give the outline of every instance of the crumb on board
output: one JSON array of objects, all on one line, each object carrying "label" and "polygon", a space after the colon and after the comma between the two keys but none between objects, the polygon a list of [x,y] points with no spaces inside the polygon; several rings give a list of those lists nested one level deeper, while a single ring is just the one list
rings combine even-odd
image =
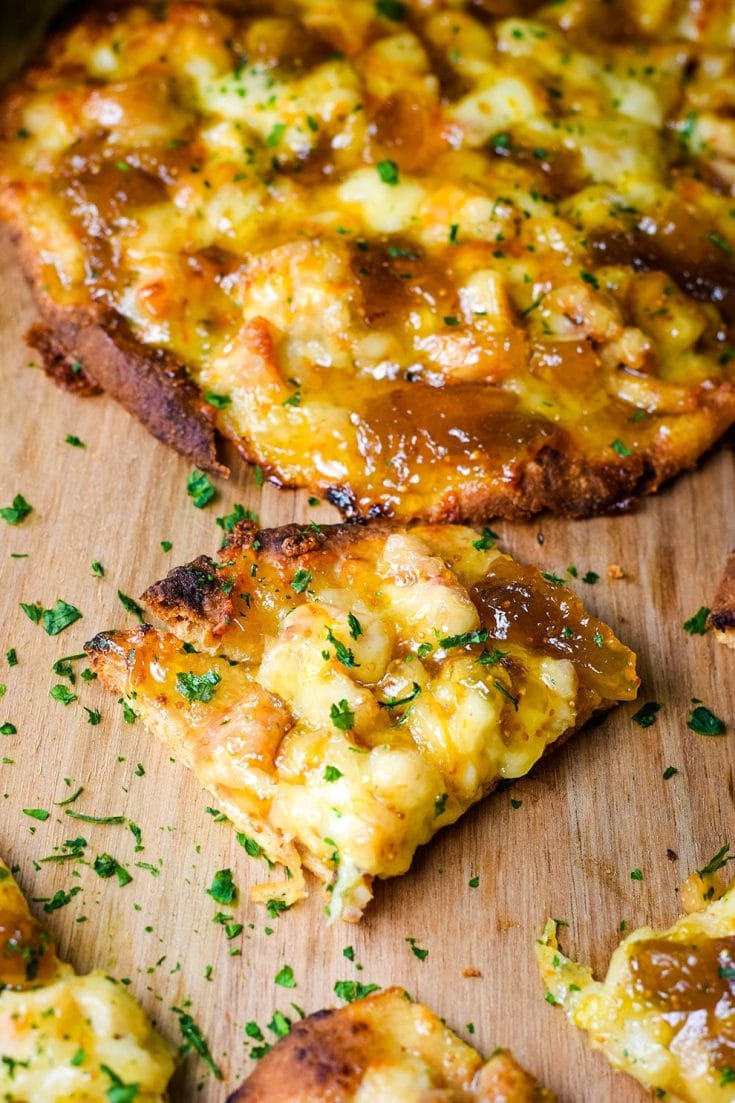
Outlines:
[{"label": "crumb on board", "polygon": [[470,966],[462,970],[462,976],[465,978],[481,978],[482,974],[480,970],[474,966]]},{"label": "crumb on board", "polygon": [[625,578],[625,573],[622,567],[616,563],[610,563],[607,568],[607,574],[609,579],[614,580],[620,580]]}]

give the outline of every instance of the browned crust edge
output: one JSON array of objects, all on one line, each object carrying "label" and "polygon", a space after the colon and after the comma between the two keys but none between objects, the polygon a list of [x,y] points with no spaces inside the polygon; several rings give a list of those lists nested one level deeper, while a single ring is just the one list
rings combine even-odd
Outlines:
[{"label": "browned crust edge", "polygon": [[[47,373],[57,382],[82,394],[101,388],[118,401],[156,437],[190,459],[200,468],[221,476],[230,473],[217,459],[216,434],[199,388],[188,378],[184,367],[164,350],[146,346],[135,337],[126,321],[113,310],[97,304],[84,308],[58,306],[41,287],[33,250],[24,238],[16,217],[10,228],[24,271],[43,316],[45,328],[31,327],[29,339],[43,357]],[[631,510],[642,496],[653,492],[688,466],[664,443],[641,453],[609,460],[567,456],[559,447],[547,443],[519,465],[501,491],[476,482],[447,493],[416,516],[431,522],[480,523],[496,515],[521,520],[546,510],[575,518]],[[248,463],[259,464],[270,481],[283,489],[303,486],[325,496],[350,521],[392,516],[392,509],[377,502],[362,507],[349,486],[336,485],[329,487],[288,483],[271,464],[263,461],[247,441],[232,437],[232,442]],[[735,419],[735,387],[724,382],[711,402],[722,434]],[[88,388],[68,372],[71,364],[81,363]]]},{"label": "browned crust edge", "polygon": [[126,320],[111,308],[95,303],[83,308],[60,306],[43,289],[34,253],[18,225],[11,220],[10,231],[25,276],[41,314],[42,321],[30,327],[25,339],[40,355],[46,374],[60,386],[79,395],[87,395],[105,391],[140,421],[156,438],[190,459],[199,467],[216,475],[227,476],[230,470],[218,460],[214,426],[208,418],[200,390],[188,377],[182,364],[163,349],[146,346],[136,338]]},{"label": "browned crust edge", "polygon": [[735,648],[735,548],[728,556],[724,571],[715,594],[709,620],[719,642],[731,647]]}]

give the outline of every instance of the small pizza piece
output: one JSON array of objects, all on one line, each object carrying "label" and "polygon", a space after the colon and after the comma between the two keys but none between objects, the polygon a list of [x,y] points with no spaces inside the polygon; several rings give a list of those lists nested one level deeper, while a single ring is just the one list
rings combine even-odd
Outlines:
[{"label": "small pizza piece", "polygon": [[405,873],[417,848],[503,780],[524,776],[548,749],[614,702],[636,697],[635,656],[558,581],[499,553],[491,531],[440,525],[404,529],[381,524],[259,530],[245,521],[236,528],[217,563],[203,556],[149,589],[142,600],[172,631],[142,625],[133,631],[102,633],[87,645],[92,666],[106,686],[128,702],[150,730],[193,770],[245,838],[246,849],[288,869],[285,883],[263,885],[261,896],[291,903],[304,894],[302,865],[328,885],[330,916],[357,920],[372,894],[372,880]]},{"label": "small pizza piece", "polygon": [[718,641],[731,648],[735,648],[735,549],[730,554],[726,563],[725,570],[717,589],[710,614],[709,620]]},{"label": "small pizza piece", "polygon": [[442,1103],[552,1103],[556,1097],[523,1070],[506,1050],[497,1050],[485,1064],[475,1049],[464,1043],[428,1008],[413,1001],[401,988],[392,988],[335,1010],[323,1010],[294,1025],[289,1035],[279,1040],[240,1088],[229,1098],[228,1103],[416,1103],[420,1100]]},{"label": "small pizza piece", "polygon": [[31,914],[23,894],[4,863],[0,862],[0,1099],[44,1103],[109,1103],[112,1099],[140,1103],[163,1103],[168,1099],[167,1086],[175,1068],[174,1051],[157,1032],[127,989],[99,970],[81,977],[56,956],[52,939]]},{"label": "small pizza piece", "polygon": [[[600,1049],[616,1068],[627,1072],[653,1091],[657,1097],[689,1103],[731,1103],[735,1098],[735,883],[721,898],[712,903],[713,887],[702,893],[689,891],[688,896],[701,910],[681,918],[668,930],[660,933],[645,926],[629,935],[614,952],[605,981],[594,981],[591,970],[568,959],[558,949],[555,921],[550,919],[536,950],[549,1001],[562,1006],[571,1022],[589,1033],[592,1048]],[[702,875],[695,875],[696,884],[687,888],[702,888]]]}]

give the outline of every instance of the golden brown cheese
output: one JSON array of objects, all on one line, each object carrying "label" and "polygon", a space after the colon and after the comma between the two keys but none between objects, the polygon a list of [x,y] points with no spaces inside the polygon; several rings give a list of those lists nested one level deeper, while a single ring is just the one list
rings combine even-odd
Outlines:
[{"label": "golden brown cheese", "polygon": [[106,686],[127,700],[146,725],[194,771],[246,839],[243,845],[288,868],[290,880],[260,887],[259,896],[292,902],[303,894],[302,863],[328,884],[330,915],[356,919],[370,899],[372,879],[406,872],[417,848],[503,780],[524,776],[549,748],[584,723],[597,710],[636,695],[635,657],[571,592],[499,552],[491,534],[457,526],[422,526],[408,530],[384,524],[265,530],[241,523],[217,564],[205,557],[173,572],[142,598],[172,632],[144,625],[131,632],[102,633],[88,645],[92,664]]},{"label": "golden brown cheese", "polygon": [[558,949],[555,921],[550,919],[536,953],[550,1000],[564,1008],[571,1022],[589,1033],[591,1046],[601,1050],[616,1068],[628,1072],[659,1097],[690,1103],[731,1103],[735,1098],[735,885],[720,899],[711,903],[712,890],[705,896],[710,902],[703,910],[681,918],[668,930],[660,933],[645,927],[631,933],[614,952],[605,981],[594,981],[591,970],[567,959]]},{"label": "golden brown cheese", "polygon": [[[690,464],[735,420],[733,380],[735,119],[735,64],[732,4],[694,0],[566,0],[543,7],[533,3],[278,0],[267,6],[246,2],[239,17],[194,2],[96,11],[50,43],[45,60],[5,97],[0,148],[0,210],[19,229],[38,292],[62,348],[50,360],[66,360],[111,391],[168,442],[213,466],[209,421],[280,483],[311,486],[352,515],[480,521],[494,512],[522,516],[548,506],[577,515],[621,504]],[[175,388],[171,369],[149,371],[129,351],[118,365],[92,323],[119,330],[120,317],[148,351],[161,350],[183,364],[202,395]],[[177,401],[186,408],[182,426],[174,427]]]},{"label": "golden brown cheese", "polygon": [[544,1089],[503,1050],[498,1050],[485,1064],[475,1050],[460,1040],[430,1009],[414,1001],[402,990],[394,987],[336,1010],[321,1011],[294,1025],[289,1036],[278,1041],[228,1103],[421,1103],[422,1099],[434,1103],[554,1103],[555,1095]]},{"label": "golden brown cheese", "polygon": [[117,1086],[119,1096],[141,1103],[164,1103],[168,1099],[167,1086],[174,1070],[173,1050],[155,1030],[128,990],[100,971],[81,976],[75,974],[71,966],[57,959],[51,938],[31,914],[22,892],[0,859],[0,1099],[29,1103],[109,1103]]}]

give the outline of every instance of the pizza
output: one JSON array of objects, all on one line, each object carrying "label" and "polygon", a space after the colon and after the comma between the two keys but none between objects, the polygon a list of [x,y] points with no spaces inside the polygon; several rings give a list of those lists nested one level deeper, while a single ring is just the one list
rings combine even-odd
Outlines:
[{"label": "pizza", "polygon": [[30,333],[50,372],[78,392],[103,388],[198,466],[220,473],[215,430],[276,483],[324,494],[348,516],[472,522],[551,509],[576,516],[623,507],[696,461],[735,420],[735,230],[731,195],[735,180],[735,20],[728,0],[635,0],[492,3],[481,0],[278,0],[266,6],[245,0],[236,16],[226,4],[98,5],[50,41],[43,57],[5,95],[0,112],[0,213],[14,229],[45,320]]},{"label": "pizza", "polygon": [[446,1103],[551,1103],[557,1098],[537,1084],[505,1050],[497,1050],[486,1063],[474,1049],[459,1039],[431,1010],[410,998],[401,988],[392,988],[358,1000],[337,1010],[322,1010],[293,1025],[290,1034],[278,1041],[240,1088],[231,1095],[227,1103],[414,1103],[418,1100]]},{"label": "pizza", "polygon": [[713,901],[713,888],[708,879],[696,874],[683,895],[695,901],[701,909],[679,919],[668,931],[658,932],[644,926],[627,936],[614,952],[605,981],[594,981],[591,970],[568,959],[558,948],[555,920],[550,920],[536,951],[549,1002],[562,1006],[571,1022],[588,1032],[591,1046],[602,1051],[615,1067],[635,1077],[657,1097],[689,1103],[731,1103],[735,1098],[735,883],[721,898]]},{"label": "pizza", "polygon": [[175,1067],[173,1048],[157,1033],[126,987],[99,970],[83,976],[57,957],[52,938],[33,917],[21,891],[6,865],[0,860],[0,1099],[31,1103],[109,1103],[114,1100],[142,1103],[164,1103],[169,1097],[166,1089]]},{"label": "pizza", "polygon": [[716,639],[728,647],[735,648],[735,549],[728,556],[723,574],[717,589],[709,616],[709,622],[714,631]]},{"label": "pizza", "polygon": [[326,883],[330,916],[357,920],[371,897],[373,880],[405,873],[417,848],[501,782],[525,775],[541,757],[600,710],[636,695],[635,656],[555,578],[518,564],[497,549],[494,534],[461,526],[429,525],[406,529],[387,523],[260,530],[251,522],[240,522],[216,562],[204,556],[173,571],[141,598],[166,627],[164,631],[144,624],[131,631],[103,632],[86,645],[92,667],[102,680],[182,762],[192,768],[237,829],[247,851],[285,869],[286,880],[260,886],[258,897],[290,904],[304,894],[303,866]]}]

